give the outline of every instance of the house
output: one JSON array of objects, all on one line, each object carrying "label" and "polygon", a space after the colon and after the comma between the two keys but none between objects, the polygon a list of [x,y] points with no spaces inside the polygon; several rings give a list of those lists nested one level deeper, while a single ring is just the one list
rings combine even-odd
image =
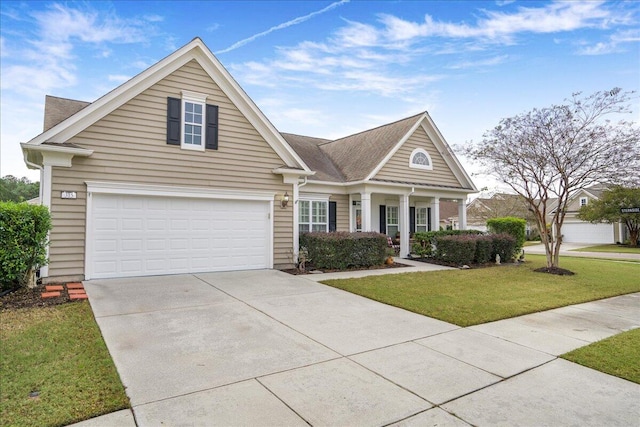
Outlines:
[{"label": "house", "polygon": [[487,231],[486,223],[490,218],[511,217],[521,218],[527,220],[526,230],[528,237],[532,230],[536,230],[535,220],[531,214],[527,203],[522,196],[516,194],[500,193],[496,193],[488,197],[479,197],[470,202],[467,208],[467,227],[473,229],[483,231]]},{"label": "house", "polygon": [[608,223],[590,223],[577,218],[580,208],[595,200],[599,199],[603,192],[607,187],[603,185],[595,185],[579,191],[568,200],[566,214],[562,228],[563,243],[585,243],[612,244],[618,242],[623,242],[628,239],[627,230],[623,223],[619,223],[610,224]]},{"label": "house", "polygon": [[465,225],[466,197],[477,190],[426,112],[334,141],[278,132],[201,40],[197,38],[91,104],[48,96],[44,132],[21,145],[27,166],[41,170],[41,202],[51,209],[53,227],[50,234],[49,265],[40,269],[44,282],[199,272],[291,267],[296,261],[300,231],[378,231],[391,235],[401,233],[401,254],[408,255],[410,231],[437,229],[440,201],[456,200],[462,229]]}]

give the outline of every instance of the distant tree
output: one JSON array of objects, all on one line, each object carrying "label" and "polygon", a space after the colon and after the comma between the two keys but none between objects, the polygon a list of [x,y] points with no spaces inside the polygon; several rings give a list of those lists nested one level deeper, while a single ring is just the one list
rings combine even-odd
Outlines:
[{"label": "distant tree", "polygon": [[[622,120],[613,123],[608,119],[612,116],[631,112],[627,104],[633,93],[616,88],[610,91],[597,92],[585,98],[579,93],[574,94],[561,105],[554,105],[501,120],[498,126],[486,133],[482,141],[470,149],[471,158],[483,165],[486,173],[494,175],[526,200],[529,211],[533,214],[545,248],[548,271],[557,268],[562,240],[561,228],[563,224],[569,199],[578,191],[597,183],[624,183],[639,179],[637,172],[640,168],[640,129],[632,123]],[[551,228],[556,230],[556,240],[547,228],[547,215],[551,215]]]},{"label": "distant tree", "polygon": [[39,196],[39,182],[32,182],[26,177],[19,179],[11,175],[8,175],[0,179],[0,201],[5,201],[22,202]]},{"label": "distant tree", "polygon": [[629,232],[631,246],[638,246],[638,242],[640,226],[640,213],[621,213],[620,209],[627,207],[640,207],[640,187],[634,188],[627,188],[620,186],[616,186],[604,191],[599,199],[590,201],[589,203],[581,208],[577,216],[582,220],[594,223],[601,222],[616,223],[619,221],[625,224]]}]

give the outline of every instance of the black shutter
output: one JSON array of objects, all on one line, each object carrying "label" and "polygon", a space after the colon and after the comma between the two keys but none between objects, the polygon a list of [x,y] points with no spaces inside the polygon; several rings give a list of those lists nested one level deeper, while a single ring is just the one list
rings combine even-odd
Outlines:
[{"label": "black shutter", "polygon": [[218,106],[206,104],[206,139],[205,148],[207,149],[218,150]]},{"label": "black shutter", "polygon": [[329,201],[329,232],[335,232],[337,229],[337,223],[336,219],[337,213],[337,202],[333,201]]},{"label": "black shutter", "polygon": [[432,222],[431,215],[431,208],[427,208],[427,231],[433,231],[432,229],[431,220]]},{"label": "black shutter", "polygon": [[380,205],[380,233],[385,234],[386,234],[386,205]]},{"label": "black shutter", "polygon": [[411,234],[415,233],[416,229],[416,228],[415,207],[411,207],[409,208],[410,212],[410,225],[410,230],[409,230]]},{"label": "black shutter", "polygon": [[168,97],[167,100],[167,144],[174,145],[180,145],[181,143],[180,139],[181,133],[181,99]]}]

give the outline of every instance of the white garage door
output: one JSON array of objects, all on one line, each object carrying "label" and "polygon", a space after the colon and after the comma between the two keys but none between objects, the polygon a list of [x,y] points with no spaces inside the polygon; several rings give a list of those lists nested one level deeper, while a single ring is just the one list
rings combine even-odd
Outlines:
[{"label": "white garage door", "polygon": [[266,201],[229,200],[106,194],[94,194],[91,205],[88,249],[87,270],[86,275],[90,278],[108,278],[219,271],[269,268],[271,263],[271,236],[270,203]]},{"label": "white garage door", "polygon": [[562,225],[563,242],[572,243],[600,243],[604,244],[615,243],[614,238],[613,226],[609,224],[571,223],[566,223]]}]

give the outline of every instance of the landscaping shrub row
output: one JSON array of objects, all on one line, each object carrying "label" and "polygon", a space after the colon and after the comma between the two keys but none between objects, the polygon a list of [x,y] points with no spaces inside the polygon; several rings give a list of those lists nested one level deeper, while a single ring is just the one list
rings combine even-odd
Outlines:
[{"label": "landscaping shrub row", "polygon": [[51,227],[50,213],[45,206],[30,205],[26,203],[0,202],[0,291],[11,289],[27,284],[32,272],[47,262],[46,256],[47,234]]},{"label": "landscaping shrub row", "polygon": [[356,267],[367,267],[383,264],[386,256],[387,246],[387,239],[385,235],[373,232],[350,233],[346,232],[312,232],[300,234],[300,248],[306,248],[308,255],[308,263],[318,269],[344,269]]},{"label": "landscaping shrub row", "polygon": [[436,250],[433,256],[437,260],[456,265],[482,264],[496,260],[496,255],[499,255],[502,261],[511,261],[515,255],[516,239],[506,233],[499,234],[479,235],[467,234],[437,237]]},{"label": "landscaping shrub row", "polygon": [[447,236],[474,235],[483,235],[484,233],[478,230],[439,230],[441,231],[418,232],[414,233],[414,242],[411,252],[422,257],[433,257],[433,247],[438,245],[437,244],[438,239]]}]

